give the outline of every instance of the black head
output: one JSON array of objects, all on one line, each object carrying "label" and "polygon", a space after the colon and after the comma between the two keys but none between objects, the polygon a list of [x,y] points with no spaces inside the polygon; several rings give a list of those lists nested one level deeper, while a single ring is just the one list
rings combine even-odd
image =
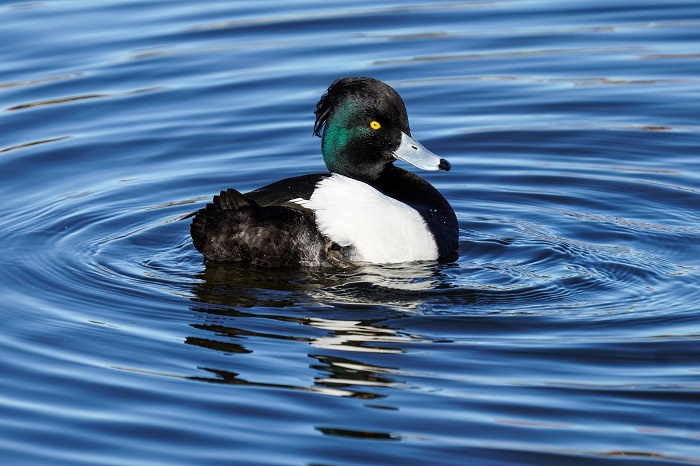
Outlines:
[{"label": "black head", "polygon": [[449,169],[449,163],[429,152],[411,137],[407,113],[403,100],[395,90],[386,84],[373,78],[361,77],[347,77],[333,82],[316,106],[314,134],[322,137],[322,151],[326,165],[330,171],[362,180],[373,181],[398,158],[408,161],[423,169]]}]

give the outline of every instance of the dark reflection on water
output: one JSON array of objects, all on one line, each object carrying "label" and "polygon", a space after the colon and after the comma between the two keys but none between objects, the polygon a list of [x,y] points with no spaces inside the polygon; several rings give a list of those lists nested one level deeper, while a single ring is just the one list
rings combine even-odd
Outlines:
[{"label": "dark reflection on water", "polygon": [[[349,270],[315,269],[286,269],[266,270],[237,265],[207,264],[204,271],[197,277],[202,281],[196,285],[194,292],[201,301],[242,307],[263,306],[284,307],[306,299],[337,299],[343,302],[367,305],[395,304],[409,307],[424,300],[428,291],[455,286],[447,281],[445,271],[451,268],[458,268],[458,264],[416,263],[408,264],[374,266],[370,265],[360,266]],[[469,290],[462,289],[463,293],[468,294]]]},{"label": "dark reflection on water", "polygon": [[[411,267],[362,267],[363,272],[333,272],[317,270],[295,270],[277,271],[209,264],[193,290],[194,301],[201,304],[191,308],[202,317],[192,327],[206,332],[209,338],[189,337],[184,342],[229,354],[248,355],[255,352],[245,346],[247,341],[272,339],[294,341],[309,346],[309,368],[319,374],[310,387],[282,385],[286,388],[306,389],[336,396],[350,396],[364,399],[385,397],[362,389],[362,387],[390,387],[397,383],[390,375],[396,368],[381,367],[363,362],[359,356],[363,353],[393,354],[403,352],[402,344],[418,338],[383,324],[390,312],[392,320],[408,312],[393,308],[397,305],[413,307],[422,300],[419,295],[408,293],[404,290],[387,288],[386,281],[399,286],[426,288],[425,279],[438,274],[434,266],[418,265]],[[322,301],[331,297],[343,304],[329,304],[329,308],[352,307],[358,320],[341,319],[342,314],[327,316],[301,304],[310,300]],[[202,378],[195,379],[226,383],[258,383],[240,379],[236,373],[212,368],[203,369],[216,375],[216,379]],[[314,354],[313,349],[339,351],[349,355],[357,354],[358,358]],[[280,333],[275,321],[294,324],[293,333]],[[257,327],[274,328],[274,333],[250,330]],[[277,309],[281,312],[265,313],[262,309]],[[368,302],[367,296],[372,296],[375,303]]]},{"label": "dark reflection on water", "polygon": [[365,431],[358,431],[341,429],[318,427],[317,429],[325,435],[351,438],[355,438],[367,440],[401,440],[400,436],[395,435],[388,433]]}]

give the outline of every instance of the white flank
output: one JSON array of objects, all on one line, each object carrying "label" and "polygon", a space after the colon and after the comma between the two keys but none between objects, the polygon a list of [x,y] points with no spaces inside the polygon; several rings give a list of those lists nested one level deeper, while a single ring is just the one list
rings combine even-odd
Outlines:
[{"label": "white flank", "polygon": [[369,185],[342,175],[335,174],[319,182],[306,207],[315,211],[317,228],[326,236],[343,247],[351,246],[353,250],[351,260],[359,262],[382,263],[395,263],[422,260],[433,260],[438,258],[437,246],[433,237],[421,215],[413,208],[383,194]]}]

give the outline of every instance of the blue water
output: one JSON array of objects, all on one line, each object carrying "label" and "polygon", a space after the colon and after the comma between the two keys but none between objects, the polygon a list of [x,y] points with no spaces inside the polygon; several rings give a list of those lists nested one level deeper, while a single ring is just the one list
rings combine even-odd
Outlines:
[{"label": "blue water", "polygon": [[[646,1],[325,2],[289,0],[260,2],[56,1],[0,4],[0,355],[0,463],[9,465],[234,464],[317,465],[402,464],[547,465],[578,464],[700,464],[700,3],[694,0]],[[454,165],[450,173],[421,173],[450,199],[460,222],[460,257],[454,262],[365,267],[354,270],[262,270],[206,265],[190,243],[187,215],[229,186],[245,191],[282,178],[323,170],[319,139],[312,136],[314,105],[330,82],[343,75],[368,75],[388,82],[404,97],[416,139]]]}]

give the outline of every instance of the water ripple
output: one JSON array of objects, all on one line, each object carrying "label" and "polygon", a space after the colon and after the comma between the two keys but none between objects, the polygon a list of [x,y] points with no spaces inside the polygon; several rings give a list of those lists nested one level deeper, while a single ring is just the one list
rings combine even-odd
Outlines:
[{"label": "water ripple", "polygon": [[[515,2],[505,1],[347,5],[294,2],[204,2],[193,7],[162,2],[108,2],[89,8],[75,2],[14,4],[1,8],[0,119],[1,277],[3,331],[1,336],[0,449],[7,464],[98,464],[158,462],[170,464],[433,464],[698,464],[697,427],[700,243],[697,99],[697,5],[692,2],[635,2]],[[342,75],[373,75],[394,85],[405,99],[416,136],[454,164],[450,173],[421,173],[452,202],[460,223],[460,256],[451,261],[359,267],[347,270],[297,269],[274,270],[204,263],[190,242],[188,216],[224,187],[251,189],[284,177],[323,170],[319,140],[311,136],[314,106],[329,82]]]}]

